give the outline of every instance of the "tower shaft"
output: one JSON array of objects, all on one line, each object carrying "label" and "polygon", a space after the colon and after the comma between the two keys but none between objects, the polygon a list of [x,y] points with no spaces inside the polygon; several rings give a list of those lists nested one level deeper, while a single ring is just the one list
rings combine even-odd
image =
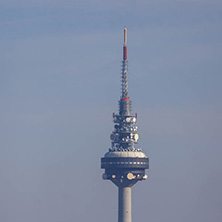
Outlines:
[{"label": "tower shaft", "polygon": [[131,187],[124,187],[120,186],[118,189],[118,222],[132,222],[131,203],[132,203],[131,198]]}]

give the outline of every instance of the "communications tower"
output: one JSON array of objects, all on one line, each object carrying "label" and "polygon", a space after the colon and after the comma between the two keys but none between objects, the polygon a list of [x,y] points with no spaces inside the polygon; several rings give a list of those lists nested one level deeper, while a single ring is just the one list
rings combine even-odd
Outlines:
[{"label": "communications tower", "polygon": [[134,145],[138,143],[139,136],[137,132],[137,114],[131,114],[131,103],[130,99],[128,95],[128,72],[127,49],[127,30],[128,29],[124,28],[124,41],[123,50],[122,73],[122,80],[121,84],[122,88],[122,91],[119,103],[119,113],[117,114],[113,113],[114,130],[110,136],[111,142],[111,147],[101,160],[101,168],[106,170],[103,176],[103,180],[111,180],[118,188],[118,222],[132,222],[131,207],[131,187],[139,181],[147,179],[147,175],[145,175],[145,169],[149,169],[149,160],[147,156],[142,151],[142,149],[135,148]]}]

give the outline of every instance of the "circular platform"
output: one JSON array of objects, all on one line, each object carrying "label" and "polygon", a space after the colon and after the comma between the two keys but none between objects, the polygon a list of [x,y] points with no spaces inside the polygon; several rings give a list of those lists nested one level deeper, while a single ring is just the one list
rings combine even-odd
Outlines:
[{"label": "circular platform", "polygon": [[147,156],[145,155],[146,154],[140,151],[114,151],[112,152],[107,152],[104,156],[104,158],[115,157],[125,157],[123,158],[127,157],[136,158],[136,157],[143,158],[147,158]]}]

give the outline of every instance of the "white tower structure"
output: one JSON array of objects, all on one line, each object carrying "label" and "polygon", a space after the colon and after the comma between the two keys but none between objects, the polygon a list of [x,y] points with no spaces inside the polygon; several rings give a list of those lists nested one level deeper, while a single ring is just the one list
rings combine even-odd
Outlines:
[{"label": "white tower structure", "polygon": [[132,222],[132,218],[131,205],[132,202],[131,197],[131,187],[136,183],[141,180],[147,179],[147,175],[145,175],[145,169],[149,169],[149,158],[142,151],[142,149],[137,149],[134,145],[138,143],[139,136],[137,132],[137,114],[131,115],[130,110],[131,102],[128,96],[128,72],[127,49],[127,30],[128,29],[124,28],[124,41],[123,50],[122,73],[122,91],[119,103],[119,114],[113,114],[114,130],[110,136],[111,142],[111,147],[101,160],[101,168],[106,170],[103,175],[103,179],[107,180],[111,180],[118,188],[118,222]]}]

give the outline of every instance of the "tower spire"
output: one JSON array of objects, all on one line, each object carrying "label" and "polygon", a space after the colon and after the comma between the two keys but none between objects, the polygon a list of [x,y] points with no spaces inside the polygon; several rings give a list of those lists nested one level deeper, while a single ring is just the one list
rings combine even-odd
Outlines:
[{"label": "tower spire", "polygon": [[125,26],[124,31],[124,41],[123,54],[123,60],[127,60],[127,48],[126,44],[127,42],[127,29]]},{"label": "tower spire", "polygon": [[123,54],[122,68],[121,81],[122,93],[119,104],[120,106],[119,113],[122,115],[130,115],[130,100],[128,96],[128,68],[127,51],[127,44],[126,46],[127,40],[127,29],[125,26],[124,31],[124,37]]},{"label": "tower spire", "polygon": [[128,69],[127,52],[127,44],[126,46],[127,38],[127,30],[125,26],[124,31],[124,38],[123,53],[122,70],[122,99],[127,99],[128,97]]},{"label": "tower spire", "polygon": [[124,27],[124,44],[126,44],[127,40],[127,29],[128,28]]}]

